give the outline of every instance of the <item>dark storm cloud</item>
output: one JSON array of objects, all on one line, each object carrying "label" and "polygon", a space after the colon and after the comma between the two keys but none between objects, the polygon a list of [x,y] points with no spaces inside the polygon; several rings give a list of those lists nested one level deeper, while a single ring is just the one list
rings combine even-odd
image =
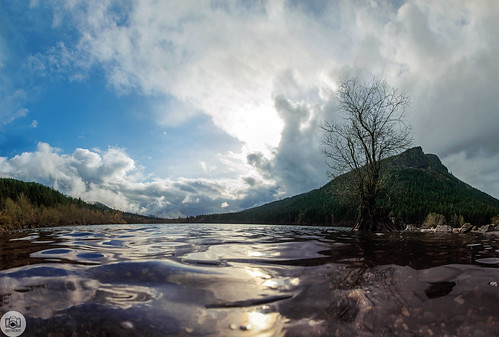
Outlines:
[{"label": "dark storm cloud", "polygon": [[258,169],[261,174],[267,177],[271,175],[272,169],[272,165],[271,161],[264,156],[263,153],[259,152],[254,152],[256,153],[251,153],[247,155],[247,162],[252,166]]},{"label": "dark storm cloud", "polygon": [[280,95],[275,97],[275,107],[281,117],[285,123],[281,136],[281,141],[276,150],[275,165],[274,164],[277,179],[281,184],[287,188],[287,192],[291,194],[301,193],[310,190],[319,186],[325,182],[325,168],[324,161],[320,153],[320,142],[321,136],[319,126],[321,115],[317,115],[317,107],[311,106],[306,102],[292,103],[283,96]]},{"label": "dark storm cloud", "polygon": [[305,192],[318,187],[326,182],[326,167],[320,151],[321,132],[319,126],[324,117],[324,107],[313,107],[302,101],[294,103],[282,95],[276,95],[274,99],[276,109],[284,122],[280,143],[274,150],[274,155],[273,159],[267,159],[260,153],[253,153],[248,156],[248,163],[258,169],[265,175],[274,179],[279,189],[287,195],[292,195]]}]

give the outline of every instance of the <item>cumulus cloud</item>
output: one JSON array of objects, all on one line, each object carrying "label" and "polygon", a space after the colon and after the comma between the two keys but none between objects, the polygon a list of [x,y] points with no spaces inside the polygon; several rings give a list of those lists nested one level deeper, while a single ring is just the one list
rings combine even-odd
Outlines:
[{"label": "cumulus cloud", "polygon": [[70,196],[92,202],[100,202],[117,209],[148,215],[174,217],[237,210],[249,205],[255,206],[255,194],[261,197],[261,191],[255,193],[254,188],[239,184],[237,179],[191,179],[181,178],[176,180],[151,178],[143,175],[142,170],[124,150],[119,148],[110,148],[105,151],[95,151],[79,148],[71,154],[64,154],[61,150],[44,143],[39,143],[35,152],[24,152],[11,158],[0,157],[0,176],[32,181],[37,181],[52,187]]},{"label": "cumulus cloud", "polygon": [[[112,155],[122,150],[111,148],[101,157],[99,154],[78,148],[72,155],[62,154],[60,150],[45,143],[39,143],[35,152],[26,152],[9,159],[4,157],[0,166],[0,175],[30,181],[37,181],[50,186],[71,196],[78,197],[91,201],[107,202],[111,206],[121,209],[133,208],[128,202],[116,189],[115,179],[120,176],[126,176],[129,170],[133,169],[133,164],[130,168],[130,160],[123,154],[122,159]],[[127,169],[122,168],[129,164]]]}]

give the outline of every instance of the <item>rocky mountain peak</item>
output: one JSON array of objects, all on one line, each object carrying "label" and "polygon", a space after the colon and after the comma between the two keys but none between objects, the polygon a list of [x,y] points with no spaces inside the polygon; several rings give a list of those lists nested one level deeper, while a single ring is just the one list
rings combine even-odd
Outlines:
[{"label": "rocky mountain peak", "polygon": [[427,170],[428,169],[432,169],[436,170],[440,172],[448,172],[448,169],[443,165],[438,156],[431,154],[425,154],[422,149],[423,148],[419,146],[407,150],[399,155],[391,158],[392,160],[392,164],[394,164],[400,168],[410,168]]}]

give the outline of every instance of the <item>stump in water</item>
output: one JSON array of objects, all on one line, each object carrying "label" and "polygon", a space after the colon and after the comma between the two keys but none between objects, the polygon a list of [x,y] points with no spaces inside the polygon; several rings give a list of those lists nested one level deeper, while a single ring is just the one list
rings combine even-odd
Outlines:
[{"label": "stump in water", "polygon": [[403,229],[403,226],[401,224],[393,222],[383,211],[375,207],[361,207],[358,218],[354,227],[353,226],[353,230],[363,231],[378,232],[383,232],[398,231]]}]

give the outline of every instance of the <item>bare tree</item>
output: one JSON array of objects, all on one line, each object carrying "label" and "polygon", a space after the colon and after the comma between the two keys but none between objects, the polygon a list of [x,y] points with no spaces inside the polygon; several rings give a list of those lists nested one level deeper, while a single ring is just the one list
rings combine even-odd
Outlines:
[{"label": "bare tree", "polygon": [[383,189],[383,180],[381,176],[381,160],[396,154],[410,146],[412,142],[411,130],[404,122],[405,111],[410,101],[406,94],[396,89],[390,88],[384,80],[374,78],[369,83],[361,81],[357,78],[342,79],[338,89],[339,113],[339,118],[337,123],[325,122],[321,126],[323,133],[322,148],[333,177],[352,171],[346,187],[355,198],[359,209],[358,217],[354,229],[365,231],[386,231],[398,229],[378,203],[380,194]]}]

